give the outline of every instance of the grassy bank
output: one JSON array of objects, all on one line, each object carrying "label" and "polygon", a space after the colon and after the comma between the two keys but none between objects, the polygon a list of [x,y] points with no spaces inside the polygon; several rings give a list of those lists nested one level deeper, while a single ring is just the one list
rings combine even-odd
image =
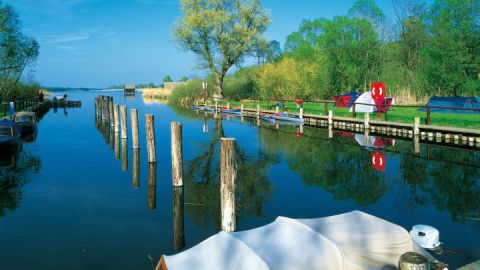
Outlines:
[{"label": "grassy bank", "polygon": [[[480,129],[480,114],[457,114],[435,113],[431,113],[431,125]],[[417,108],[410,108],[394,107],[387,114],[388,121],[394,122],[409,123],[413,124],[415,117],[420,117],[422,125],[426,123],[427,113],[419,111]],[[305,114],[325,115],[325,103],[305,102],[303,105]],[[275,102],[269,102],[263,101],[259,102],[249,101],[243,101],[245,108],[255,108],[259,104],[263,110],[275,110]],[[334,108],[333,104],[327,104],[327,110],[333,110],[334,116],[349,117],[353,117],[348,108]],[[287,102],[285,105],[289,113],[299,113],[299,109],[296,108],[296,104],[292,102]],[[230,101],[231,106],[238,108],[240,107],[240,101]],[[355,118],[364,119],[364,113],[357,113]],[[372,113],[369,119],[377,119],[377,113]],[[225,101],[218,105],[225,106],[228,101]],[[382,114],[382,120],[385,120],[385,116]]]}]

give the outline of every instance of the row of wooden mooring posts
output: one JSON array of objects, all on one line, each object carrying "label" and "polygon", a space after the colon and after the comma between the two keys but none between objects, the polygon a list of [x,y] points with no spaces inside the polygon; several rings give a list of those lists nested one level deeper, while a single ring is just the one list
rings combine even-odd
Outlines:
[{"label": "row of wooden mooring posts", "polygon": [[[237,173],[236,158],[236,140],[231,138],[221,138],[221,170],[220,174],[221,182],[220,189],[222,230],[229,232],[236,230],[235,194]],[[183,232],[183,178],[182,131],[183,125],[179,122],[172,122],[170,127],[171,131],[171,145],[172,183],[174,195],[174,232]],[[113,98],[108,96],[99,96],[95,101],[96,116],[109,123],[114,127],[115,133],[118,134],[121,126],[121,138],[127,140],[127,115],[125,106],[120,106],[120,114],[118,111],[119,105],[113,103]],[[154,120],[154,115],[145,114],[146,126],[146,130],[147,152],[149,165],[148,190],[148,207],[155,210],[156,163],[157,161],[156,154],[156,148]],[[131,108],[131,128],[134,165],[133,172],[133,186],[139,187],[139,170],[138,166],[139,154],[139,139],[138,110]],[[184,241],[181,234],[174,236],[174,242],[176,247],[180,247]],[[125,145],[122,140],[122,153]]]}]

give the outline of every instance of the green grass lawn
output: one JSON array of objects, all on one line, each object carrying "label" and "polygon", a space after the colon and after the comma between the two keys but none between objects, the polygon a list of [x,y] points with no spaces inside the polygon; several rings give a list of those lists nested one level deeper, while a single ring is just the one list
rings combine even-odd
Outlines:
[{"label": "green grass lawn", "polygon": [[[435,113],[431,113],[431,125],[480,129],[480,114],[457,114]],[[427,113],[425,112],[418,111],[418,108],[408,108],[397,107],[391,108],[387,115],[388,121],[395,122],[408,123],[413,124],[415,117],[420,117],[421,121],[421,124],[426,124]],[[325,115],[325,103],[309,102],[305,102],[303,105],[305,114]],[[260,105],[263,110],[275,110],[275,101],[268,102],[266,101],[257,102],[249,101],[244,103],[245,108],[256,108],[256,105]],[[327,110],[333,110],[334,116],[349,117],[354,117],[348,108],[334,108],[333,104],[327,104]],[[285,103],[288,112],[293,113],[298,113],[299,111],[294,102]],[[240,106],[240,101],[230,101],[232,107],[239,108]],[[378,113],[372,113],[369,118],[376,121]],[[364,117],[364,113],[357,113],[356,118],[363,119]],[[218,106],[225,106],[228,101],[224,101]],[[385,116],[382,114],[382,120],[385,121]]]}]

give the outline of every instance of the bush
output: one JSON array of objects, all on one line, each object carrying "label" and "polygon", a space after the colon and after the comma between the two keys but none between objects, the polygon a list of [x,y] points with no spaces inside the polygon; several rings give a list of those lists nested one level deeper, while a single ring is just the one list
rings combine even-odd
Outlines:
[{"label": "bush", "polygon": [[173,90],[171,95],[167,98],[170,102],[180,104],[191,104],[198,100],[204,100],[206,95],[208,97],[212,96],[213,83],[207,80],[208,86],[207,92],[202,89],[202,84],[203,80],[196,79],[194,80],[189,80],[186,84],[179,86]]},{"label": "bush", "polygon": [[7,102],[11,101],[22,100],[31,98],[35,96],[35,90],[40,88],[39,84],[34,82],[30,83],[19,82],[15,84],[15,80],[8,80],[3,84],[3,88],[0,91],[0,98],[1,102]]}]

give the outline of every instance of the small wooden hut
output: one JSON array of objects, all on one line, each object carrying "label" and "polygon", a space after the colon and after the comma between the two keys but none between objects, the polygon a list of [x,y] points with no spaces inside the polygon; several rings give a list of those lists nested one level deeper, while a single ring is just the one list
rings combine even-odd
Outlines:
[{"label": "small wooden hut", "polygon": [[124,87],[124,94],[127,95],[135,95],[136,90],[136,86],[133,84],[125,84]]}]

